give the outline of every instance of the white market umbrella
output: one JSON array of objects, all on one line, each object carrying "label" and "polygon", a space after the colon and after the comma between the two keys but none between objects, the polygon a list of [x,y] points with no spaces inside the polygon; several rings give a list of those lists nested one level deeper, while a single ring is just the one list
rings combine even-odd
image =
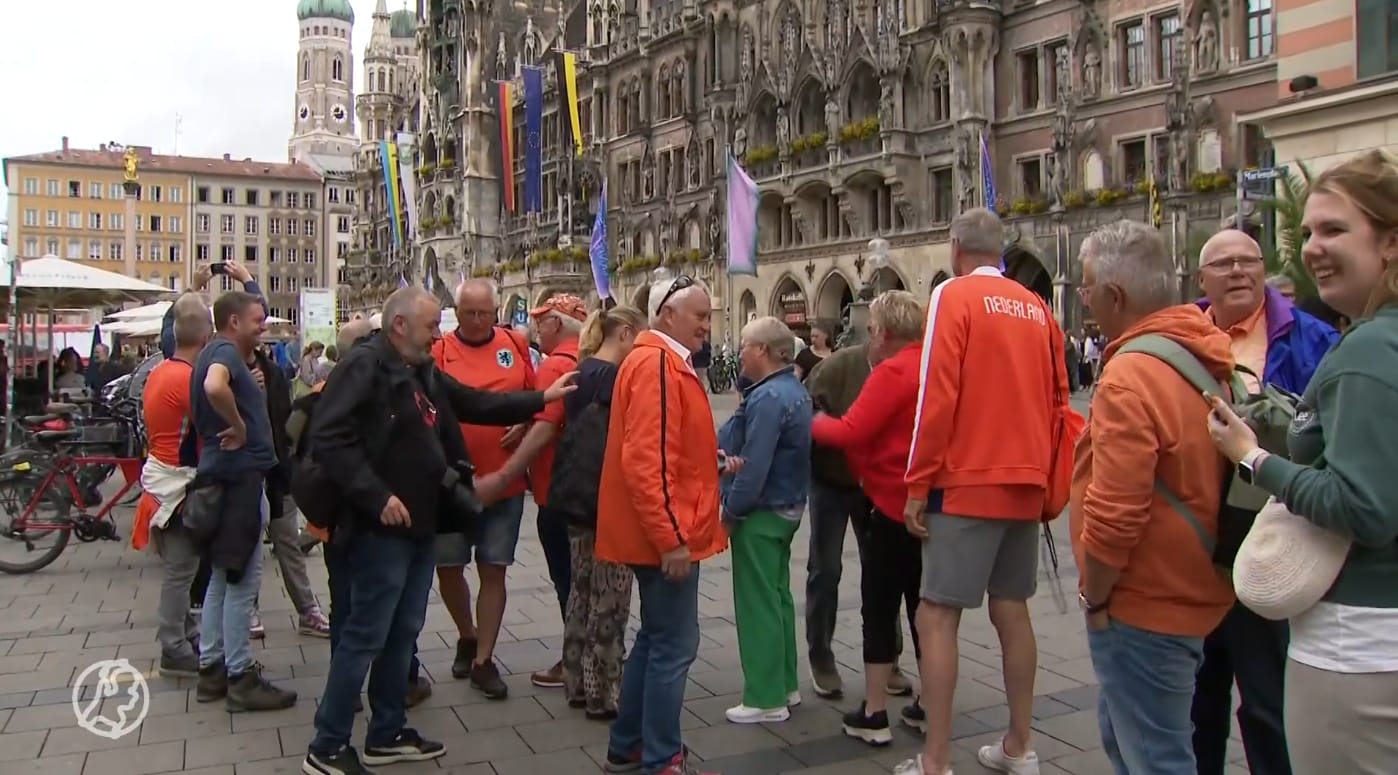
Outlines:
[{"label": "white market umbrella", "polygon": [[[22,261],[15,285],[20,300],[32,299],[46,307],[86,307],[102,305],[116,300],[135,299],[145,301],[175,293],[171,289],[134,278],[51,256]],[[6,266],[3,280],[7,285],[10,281],[11,266]]]},{"label": "white market umbrella", "polygon": [[[159,318],[147,318],[135,320],[125,320],[107,324],[103,324],[103,331],[133,337],[147,337],[159,335],[163,324],[163,316]],[[268,316],[265,322],[270,325],[289,323],[290,321],[284,318],[272,316]]]},{"label": "white market umbrella", "polygon": [[107,316],[107,320],[126,321],[152,319],[162,319],[173,302],[163,301],[144,305],[120,311]]}]

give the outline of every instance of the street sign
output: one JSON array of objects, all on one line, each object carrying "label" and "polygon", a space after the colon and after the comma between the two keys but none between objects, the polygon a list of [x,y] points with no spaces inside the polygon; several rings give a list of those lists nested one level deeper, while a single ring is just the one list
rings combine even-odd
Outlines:
[{"label": "street sign", "polygon": [[1288,173],[1288,166],[1243,170],[1240,175],[1240,183],[1238,187],[1238,200],[1253,201],[1272,199],[1275,195],[1276,182],[1280,179],[1285,179]]}]

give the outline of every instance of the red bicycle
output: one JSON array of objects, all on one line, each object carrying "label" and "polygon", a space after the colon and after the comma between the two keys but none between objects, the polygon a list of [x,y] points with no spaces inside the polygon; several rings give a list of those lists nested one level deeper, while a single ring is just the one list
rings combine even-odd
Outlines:
[{"label": "red bicycle", "polygon": [[[74,535],[83,543],[101,540],[118,541],[120,536],[111,517],[112,510],[139,482],[144,461],[140,458],[107,454],[85,454],[79,450],[86,446],[100,446],[110,450],[110,441],[81,441],[85,429],[72,428],[64,430],[39,430],[30,435],[36,446],[19,448],[0,457],[0,504],[7,522],[0,529],[0,555],[15,547],[23,548],[22,558],[15,562],[0,556],[0,572],[11,574],[26,574],[40,570],[57,560]],[[101,504],[96,513],[89,513],[84,488],[80,481],[84,472],[97,468],[121,470],[124,481],[119,490]],[[54,539],[46,546],[40,545],[48,538]]]}]

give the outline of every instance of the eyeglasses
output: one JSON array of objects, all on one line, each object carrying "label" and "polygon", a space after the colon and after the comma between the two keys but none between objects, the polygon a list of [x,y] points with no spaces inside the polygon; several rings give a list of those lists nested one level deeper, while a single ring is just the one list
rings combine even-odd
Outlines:
[{"label": "eyeglasses", "polygon": [[1239,256],[1216,260],[1202,265],[1201,269],[1217,272],[1223,272],[1232,271],[1235,267],[1244,270],[1248,270],[1256,268],[1264,263],[1264,259],[1259,256]]},{"label": "eyeglasses", "polygon": [[665,307],[666,303],[679,292],[694,285],[694,280],[690,277],[686,275],[679,275],[672,283],[668,290],[661,299],[659,304],[656,308],[656,314]]}]

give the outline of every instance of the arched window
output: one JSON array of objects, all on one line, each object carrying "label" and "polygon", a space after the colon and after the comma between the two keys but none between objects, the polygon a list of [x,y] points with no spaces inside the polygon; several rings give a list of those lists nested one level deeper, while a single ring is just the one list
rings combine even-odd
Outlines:
[{"label": "arched window", "polygon": [[302,58],[302,68],[301,81],[309,81],[311,77],[311,66],[309,54],[304,54]]},{"label": "arched window", "polygon": [[341,57],[336,56],[332,65],[332,78],[336,81],[344,81],[343,66],[343,61]]},{"label": "arched window", "polygon": [[384,72],[381,69],[376,72],[377,91],[381,92],[385,91],[385,85],[386,85]]}]

